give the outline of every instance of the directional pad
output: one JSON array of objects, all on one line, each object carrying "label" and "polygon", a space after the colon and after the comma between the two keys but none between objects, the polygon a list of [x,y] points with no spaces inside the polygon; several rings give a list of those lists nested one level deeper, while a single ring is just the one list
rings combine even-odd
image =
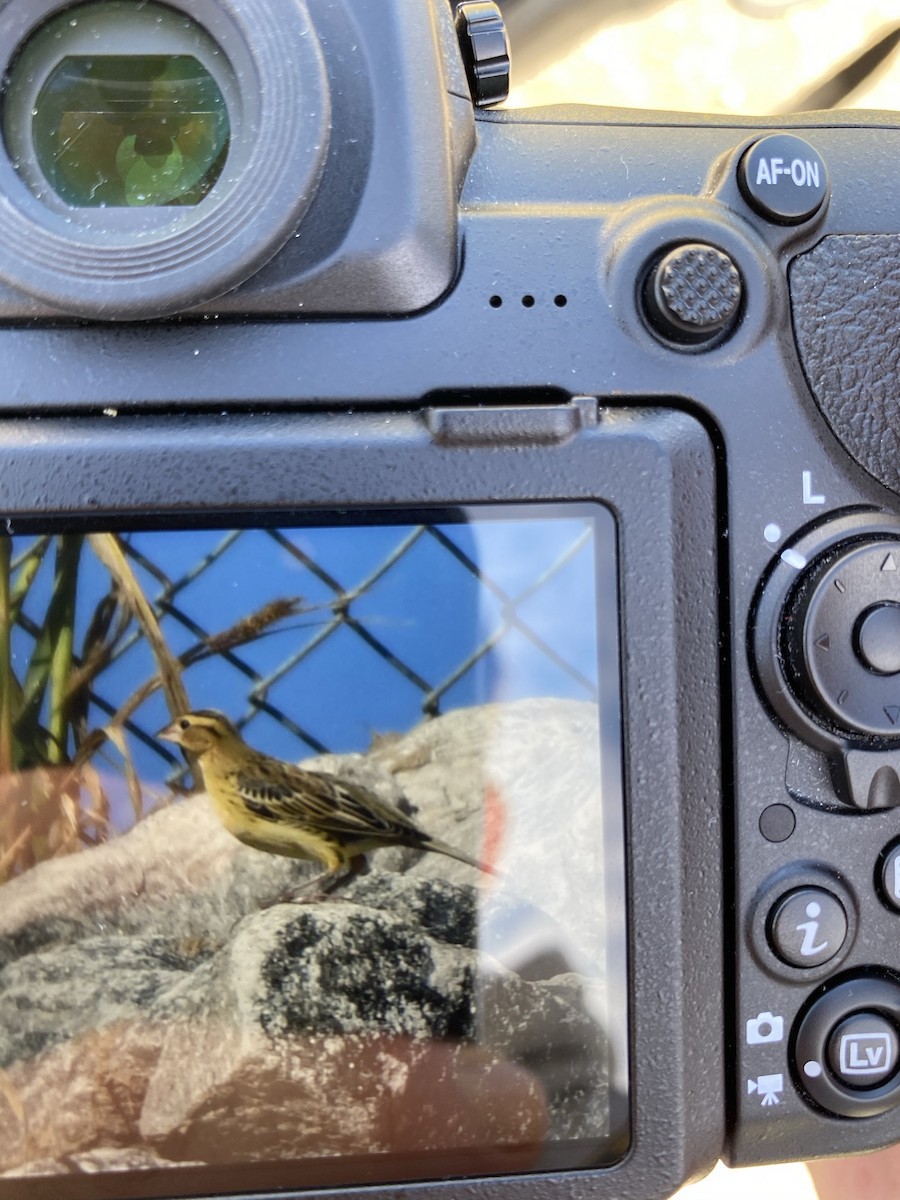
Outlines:
[{"label": "directional pad", "polygon": [[[860,510],[814,526],[783,552],[765,580],[754,611],[751,631],[759,683],[769,703],[788,733],[791,744],[789,789],[795,798],[822,803],[830,785],[836,801],[863,810],[900,809],[900,518]],[[826,756],[829,770],[825,773],[821,754]]]},{"label": "directional pad", "polygon": [[813,709],[847,732],[885,738],[900,737],[900,541],[876,540],[841,548],[841,552],[814,566],[791,605],[791,618],[784,626],[784,652],[802,696]]}]

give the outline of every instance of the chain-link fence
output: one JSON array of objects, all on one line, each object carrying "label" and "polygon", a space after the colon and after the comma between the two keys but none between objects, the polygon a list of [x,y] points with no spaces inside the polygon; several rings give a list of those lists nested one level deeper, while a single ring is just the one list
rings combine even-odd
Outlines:
[{"label": "chain-link fence", "polygon": [[[172,720],[156,649],[128,591],[128,574],[147,602],[192,707],[225,710],[254,746],[295,762],[314,752],[364,750],[378,737],[398,733],[452,708],[538,695],[597,700],[596,529],[592,512],[542,506],[527,513],[467,512],[464,519],[428,524],[395,524],[373,518],[363,523],[267,528],[119,532],[114,539],[127,565],[115,571],[90,537],[73,552],[69,536],[13,539],[8,583],[18,602],[10,635],[13,680],[27,698],[44,677],[40,724],[49,758],[58,763],[91,761],[102,774],[111,825],[119,830],[188,779],[183,762],[154,732]],[[42,677],[34,668],[68,629],[71,642],[66,727],[52,734],[52,668]],[[121,730],[112,741],[101,730]],[[68,585],[68,609],[59,600]]]}]

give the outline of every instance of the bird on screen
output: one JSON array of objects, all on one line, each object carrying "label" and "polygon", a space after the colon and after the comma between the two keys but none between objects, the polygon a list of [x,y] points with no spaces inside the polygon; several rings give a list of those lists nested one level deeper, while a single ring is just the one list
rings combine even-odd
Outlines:
[{"label": "bird on screen", "polygon": [[324,874],[309,882],[325,894],[347,877],[364,869],[368,852],[393,845],[441,854],[493,875],[493,869],[427,833],[405,814],[380,800],[372,791],[357,782],[299,767],[249,747],[233,723],[219,711],[203,709],[182,714],[156,736],[185,748],[194,755],[203,777],[203,784],[224,827],[243,843],[268,853],[315,861],[324,866]]}]

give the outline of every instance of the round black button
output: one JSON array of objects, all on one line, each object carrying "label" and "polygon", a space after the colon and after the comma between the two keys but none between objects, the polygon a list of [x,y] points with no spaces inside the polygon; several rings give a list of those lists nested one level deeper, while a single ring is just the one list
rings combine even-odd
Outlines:
[{"label": "round black button", "polygon": [[848,922],[844,907],[832,893],[817,887],[804,887],[795,890],[782,897],[774,906],[770,915],[767,929],[770,945],[779,959],[789,965],[801,968],[812,968],[830,961],[840,950],[847,936]]},{"label": "round black button", "polygon": [[900,985],[891,977],[857,976],[846,979],[815,998],[795,1026],[792,1037],[792,1066],[795,1080],[818,1107],[845,1117],[866,1118],[888,1111],[900,1104],[900,1077],[898,1073],[900,1013]]},{"label": "round black button", "polygon": [[896,1071],[900,1057],[900,1044],[895,1025],[880,1013],[864,1011],[854,1014],[841,1021],[832,1031],[827,1041],[826,1052],[828,1064],[837,1079],[846,1086],[860,1089],[878,1086],[890,1078]]},{"label": "round black button", "polygon": [[887,906],[896,912],[900,912],[900,844],[896,844],[887,849],[880,860],[876,878],[879,894]]},{"label": "round black button", "polygon": [[796,825],[796,817],[793,811],[788,805],[778,803],[767,806],[760,815],[759,824],[760,832],[766,840],[775,843],[783,842],[793,835]]},{"label": "round black button", "polygon": [[787,804],[770,804],[760,813],[760,832],[767,841],[786,841],[797,827],[797,818]]},{"label": "round black button", "polygon": [[738,182],[744,197],[755,210],[770,221],[781,224],[797,224],[809,219],[821,208],[828,194],[828,178],[824,162],[816,150],[805,140],[790,134],[774,134],[760,139],[744,155],[738,167]]},{"label": "round black button", "polygon": [[695,346],[713,340],[731,328],[739,312],[743,291],[740,275],[730,256],[712,246],[702,243],[689,243],[674,248],[658,263],[649,276],[644,295],[646,314],[653,328],[667,339]]},{"label": "round black button", "polygon": [[862,615],[856,630],[856,650],[861,662],[871,670],[882,675],[892,675],[900,673],[900,605],[893,603],[884,603],[872,607]]}]

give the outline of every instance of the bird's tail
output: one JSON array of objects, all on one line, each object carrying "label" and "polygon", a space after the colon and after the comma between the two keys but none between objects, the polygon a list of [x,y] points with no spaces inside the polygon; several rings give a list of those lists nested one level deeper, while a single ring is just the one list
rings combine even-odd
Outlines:
[{"label": "bird's tail", "polygon": [[502,877],[500,872],[489,864],[468,855],[449,844],[429,835],[421,844],[422,849],[439,853],[468,865],[488,875],[498,878]]}]

